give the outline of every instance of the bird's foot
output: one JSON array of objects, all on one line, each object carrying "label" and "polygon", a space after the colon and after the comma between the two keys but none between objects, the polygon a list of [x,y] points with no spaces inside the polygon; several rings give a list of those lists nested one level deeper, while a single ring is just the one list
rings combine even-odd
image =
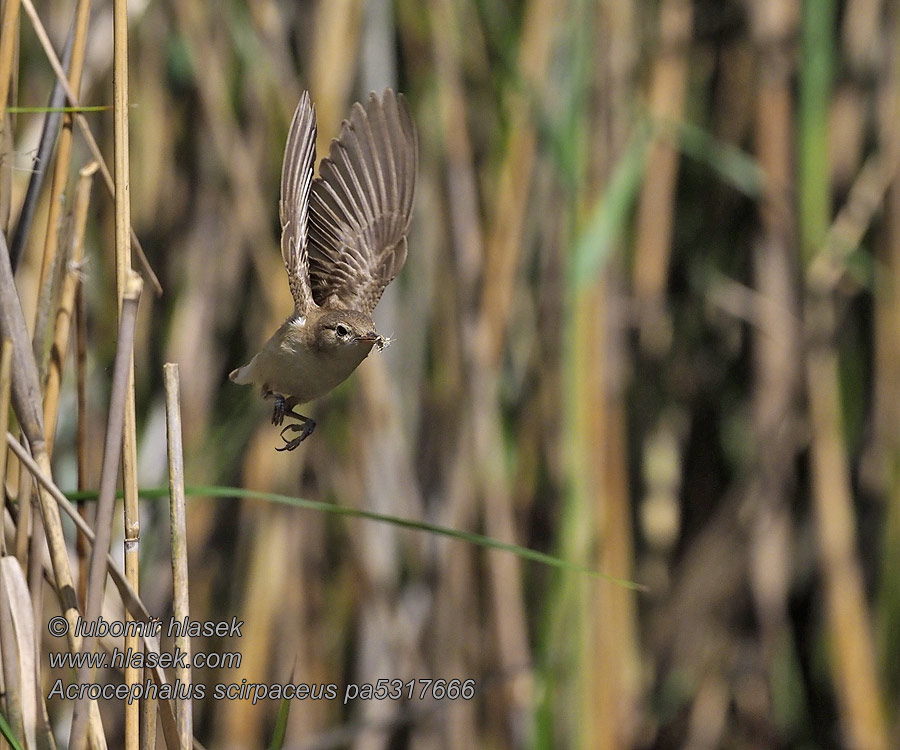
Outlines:
[{"label": "bird's foot", "polygon": [[[285,442],[284,446],[276,448],[277,451],[291,451],[298,447],[300,443],[308,437],[313,431],[316,425],[315,421],[307,417],[296,414],[293,415],[305,421],[301,424],[287,424],[281,431],[280,435]],[[285,433],[290,431],[295,432],[300,432],[299,435],[289,440],[285,437]]]}]

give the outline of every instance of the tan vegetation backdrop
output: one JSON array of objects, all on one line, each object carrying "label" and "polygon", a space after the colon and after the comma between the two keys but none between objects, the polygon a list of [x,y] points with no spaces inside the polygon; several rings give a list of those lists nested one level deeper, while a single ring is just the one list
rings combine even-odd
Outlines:
[{"label": "tan vegetation backdrop", "polygon": [[[163,362],[179,364],[190,617],[245,622],[240,638],[194,638],[194,652],[241,653],[240,667],[192,670],[195,683],[335,683],[336,700],[196,700],[176,717],[207,748],[854,748],[900,748],[900,3],[896,0],[427,0],[159,0],[130,0],[126,39],[120,0],[4,0],[0,44],[0,217],[18,291],[0,285],[5,321],[22,305],[44,396],[32,395],[48,444],[0,377],[0,418],[30,450],[62,491],[100,489],[104,440],[124,427],[125,487],[140,487],[139,553],[131,542],[127,566],[151,614],[166,619],[174,613],[166,491],[175,437],[167,427]],[[406,94],[419,130],[420,168],[407,264],[374,313],[380,331],[396,340],[309,412],[319,427],[294,453],[280,453],[268,403],[229,382],[226,374],[253,354],[292,308],[278,246],[278,175],[290,116],[304,88],[317,105],[321,156],[353,101],[389,86]],[[66,518],[64,546],[54,540],[53,499],[12,452],[0,475],[6,506],[0,598],[4,717],[24,748],[67,747],[75,701],[45,697],[56,679],[77,683],[84,674],[49,667],[49,654],[67,646],[46,631],[51,616],[90,611],[87,558]],[[485,535],[641,585],[639,590],[429,530],[240,496],[242,489],[282,494]],[[133,421],[129,390],[114,390],[118,299],[125,295],[128,206],[134,232],[162,288],[158,293],[134,242],[131,263],[145,278],[134,340]],[[101,700],[89,718],[92,747],[167,747],[123,700]],[[473,699],[341,700],[346,686],[380,680],[474,679]],[[61,57],[83,113],[44,112],[57,79],[39,33]],[[115,208],[101,173],[78,175],[91,160],[87,128],[130,200]],[[128,107],[114,110],[113,68],[122,81],[127,40]],[[108,620],[123,619],[122,596],[110,584],[101,611]],[[117,505],[112,526],[112,557],[123,560],[123,513]],[[88,519],[103,516],[102,489],[81,505]],[[79,610],[64,589],[66,558],[71,561]],[[119,685],[124,676],[110,669],[90,679]],[[31,198],[25,192],[39,169],[47,178]]]}]

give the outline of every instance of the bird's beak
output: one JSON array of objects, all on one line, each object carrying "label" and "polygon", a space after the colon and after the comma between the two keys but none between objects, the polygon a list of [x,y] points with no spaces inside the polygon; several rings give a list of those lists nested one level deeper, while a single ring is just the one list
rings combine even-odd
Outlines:
[{"label": "bird's beak", "polygon": [[357,342],[366,342],[370,341],[374,342],[380,339],[380,335],[373,331],[356,337],[355,340]]}]

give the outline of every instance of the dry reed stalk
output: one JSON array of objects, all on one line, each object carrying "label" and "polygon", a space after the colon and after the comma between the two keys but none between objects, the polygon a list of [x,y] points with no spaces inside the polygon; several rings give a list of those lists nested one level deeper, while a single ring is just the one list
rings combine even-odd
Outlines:
[{"label": "dry reed stalk", "polygon": [[[634,290],[641,313],[641,345],[650,353],[661,356],[671,344],[671,330],[664,307],[669,271],[675,207],[675,194],[679,156],[676,146],[668,138],[657,138],[650,149],[637,209],[634,269]],[[692,3],[687,0],[664,0],[659,7],[659,51],[652,70],[648,107],[650,114],[663,122],[680,122],[683,118],[688,77],[689,52],[693,25]]]},{"label": "dry reed stalk", "polygon": [[[537,139],[530,99],[521,93],[510,94],[505,106],[509,123],[509,133],[497,180],[497,188],[489,216],[477,329],[474,333],[472,370],[468,373],[471,390],[469,428],[487,533],[494,538],[512,542],[516,537],[512,503],[503,458],[505,452],[498,406],[498,370],[504,348],[533,175]],[[530,742],[530,713],[535,692],[532,671],[521,667],[532,663],[525,615],[520,562],[511,556],[489,555],[488,560],[492,611],[497,629],[497,642],[503,671],[515,675],[506,685],[511,732],[515,742]],[[541,96],[563,7],[551,0],[533,0],[526,5],[517,58],[519,72],[526,90]]]},{"label": "dry reed stalk", "polygon": [[21,568],[15,558],[4,556],[0,559],[0,644],[2,648],[5,701],[5,713],[16,737],[28,748],[37,747],[37,732],[39,724],[38,691],[36,657],[34,644],[39,640],[31,613],[28,588]]},{"label": "dry reed stalk", "polygon": [[81,169],[74,204],[74,224],[72,236],[72,249],[65,275],[57,309],[55,331],[51,352],[44,398],[44,420],[47,438],[48,451],[52,454],[58,413],[58,404],[63,368],[68,347],[70,330],[77,290],[80,284],[81,266],[84,250],[84,237],[93,178],[98,166],[95,161]]},{"label": "dry reed stalk", "polygon": [[[464,365],[468,375],[468,386],[480,394],[467,400],[471,407],[463,414],[462,435],[453,465],[477,468],[479,489],[484,493],[485,526],[492,537],[509,541],[516,537],[511,518],[511,500],[505,483],[503,467],[489,457],[503,454],[492,394],[497,386],[492,374],[490,386],[484,381],[490,370],[487,341],[492,328],[487,296],[480,307],[471,304],[478,294],[477,283],[484,262],[484,231],[479,218],[477,185],[466,119],[466,105],[461,73],[459,21],[454,6],[444,0],[433,0],[431,7],[431,33],[438,75],[440,111],[446,152],[451,238],[459,281],[458,288],[460,318],[458,327]],[[525,623],[518,561],[491,554],[488,558],[496,641],[503,673],[510,676],[504,687],[511,734],[521,740],[528,735],[526,712],[532,700],[533,685],[530,670],[522,672],[531,659]],[[452,500],[447,512],[462,523],[470,523],[476,510],[476,495],[462,484],[456,485],[463,491],[449,493]],[[505,164],[506,180],[511,180],[512,159],[521,155],[521,147],[510,147]],[[447,575],[453,579],[463,569],[451,563],[450,549],[445,545]],[[443,591],[449,596],[456,596],[466,588],[451,583]],[[465,734],[475,736],[473,717],[462,715],[469,720]],[[507,277],[495,281],[511,284],[515,261],[514,257]],[[523,145],[526,154],[533,145],[533,132]],[[449,658],[454,667],[462,661],[461,652]],[[532,33],[537,14],[530,12]],[[532,51],[520,50],[523,58]],[[461,605],[458,601],[452,611],[458,611]],[[518,101],[519,107],[527,107],[526,102]],[[507,248],[515,256],[515,248]]]},{"label": "dry reed stalk", "polygon": [[[120,328],[125,320],[125,306],[135,284],[132,274],[131,241],[131,217],[129,163],[128,29],[127,0],[113,0],[114,59],[113,64],[114,165],[115,187],[115,244],[116,288]],[[126,574],[135,591],[139,591],[139,555],[140,521],[137,468],[137,447],[134,378],[133,340],[127,349],[127,374],[123,405],[124,417],[121,439],[124,505],[124,561]],[[125,750],[139,750],[140,704],[136,701],[125,703]],[[129,664],[125,668],[125,683],[130,686],[140,683],[142,670]],[[132,634],[125,637],[125,648],[136,651],[140,648],[137,635]],[[99,529],[98,516],[95,516],[95,528]],[[139,285],[136,294],[141,294]]]},{"label": "dry reed stalk", "polygon": [[[5,237],[0,233],[0,335],[10,339],[14,347],[12,388],[13,404],[20,425],[27,438],[36,462],[47,475],[51,476],[49,459],[43,435],[43,421],[39,406],[41,402],[36,363],[33,358],[24,319],[11,269]],[[70,647],[74,649],[80,644],[73,637],[78,614],[69,562],[58,510],[48,494],[41,491],[40,496],[44,522],[47,528],[51,559],[54,572],[54,581],[63,611],[70,625]]]},{"label": "dry reed stalk", "polygon": [[[28,560],[29,537],[32,527],[32,495],[33,481],[19,466],[18,477],[18,486],[16,496],[16,501],[18,508],[18,515],[16,527],[15,554],[23,568],[27,568]],[[39,512],[36,518],[40,518]]]},{"label": "dry reed stalk", "polygon": [[[174,618],[180,622],[190,617],[188,571],[185,508],[184,477],[178,364],[166,363],[164,367],[164,378],[166,398],[167,444],[169,475],[171,558],[173,578],[173,598]],[[176,714],[181,750],[190,750],[192,743],[192,706],[190,698],[179,698],[176,702]],[[188,662],[191,654],[191,642],[189,634],[182,633],[175,636],[174,646],[187,655]],[[186,686],[190,686],[192,681],[190,665],[176,667],[176,679]]]},{"label": "dry reed stalk", "polygon": [[[357,66],[363,3],[359,0],[334,0],[319,5],[315,17],[315,32],[311,37],[314,42],[309,62],[310,69],[309,86],[312,98],[316,104],[317,116],[319,124],[317,150],[318,154],[325,154],[333,134],[337,132],[343,118]],[[342,50],[342,54],[334,55],[336,49]]]},{"label": "dry reed stalk", "polygon": [[[12,363],[12,342],[4,337],[0,342],[0,393],[0,426],[6,427],[9,418]],[[5,502],[8,455],[7,449],[3,448],[0,452],[0,501]],[[5,535],[0,534],[0,553],[6,555]]]},{"label": "dry reed stalk", "polygon": [[0,230],[7,234],[10,215],[12,193],[13,135],[14,124],[12,118],[7,118],[7,101],[9,97],[10,85],[14,77],[16,51],[18,47],[19,29],[18,19],[19,9],[19,0],[6,0],[3,5],[0,21]]},{"label": "dry reed stalk", "polygon": [[[146,697],[141,702],[140,735],[141,750],[156,750],[157,744],[157,727],[158,713],[156,700]],[[145,668],[144,672],[145,680],[152,680],[152,673],[149,668]]]},{"label": "dry reed stalk", "polygon": [[[5,715],[15,735],[21,738],[25,737],[20,691],[20,683],[16,666],[18,649],[13,635],[11,610],[7,602],[5,575],[0,570],[0,659],[2,663],[5,704]],[[6,425],[9,417],[12,356],[12,342],[4,338],[0,352],[0,424]],[[5,486],[8,453],[4,445],[0,451],[0,502],[5,503]],[[7,555],[5,541],[5,534],[0,533],[0,565],[5,564]]]},{"label": "dry reed stalk", "polygon": [[805,362],[811,426],[811,451],[813,498],[834,667],[834,682],[847,742],[852,746],[881,750],[887,750],[889,745],[877,675],[876,663],[855,536],[856,525],[841,415],[837,353],[832,342],[835,310],[833,304],[820,288],[810,286],[804,318],[810,343]]},{"label": "dry reed stalk", "polygon": [[[95,541],[91,556],[84,615],[85,621],[94,622],[100,615],[106,585],[106,560],[111,540],[116,485],[118,477],[127,405],[127,394],[130,384],[130,369],[134,338],[134,331],[142,284],[140,277],[133,273],[127,279],[123,297],[115,361],[113,369],[112,386],[99,489],[94,519]],[[83,750],[87,739],[87,709],[90,704],[86,697],[76,702],[72,726],[70,746],[76,750]],[[92,680],[93,668],[87,664],[78,669],[78,684],[89,684]],[[92,634],[84,638],[81,650],[90,654],[96,646],[96,636]]]},{"label": "dry reed stalk", "polygon": [[881,50],[877,43],[872,42],[878,38],[883,16],[884,0],[848,0],[843,16],[842,39],[846,57],[849,63],[860,73],[873,73],[877,67],[879,54]]},{"label": "dry reed stalk", "polygon": [[[260,679],[272,654],[272,634],[283,611],[287,587],[291,585],[286,571],[296,570],[297,557],[288,557],[285,551],[291,544],[288,525],[285,521],[285,514],[288,509],[268,506],[253,509],[257,515],[255,526],[245,529],[243,548],[247,549],[247,565],[240,570],[243,581],[240,604],[245,625],[240,644],[242,663],[240,669],[229,667],[221,678],[225,682],[239,682],[243,677],[253,681]],[[219,714],[211,745],[218,746],[250,747],[260,743],[258,739],[266,730],[263,717],[247,702],[238,702]],[[269,453],[275,453],[270,446],[265,446]]]},{"label": "dry reed stalk", "polygon": [[754,246],[753,267],[759,302],[756,306],[759,318],[754,326],[754,385],[752,397],[753,421],[757,451],[753,476],[747,488],[754,509],[749,552],[749,576],[760,624],[763,657],[773,688],[783,668],[783,644],[788,628],[788,596],[791,577],[791,519],[788,501],[794,473],[793,465],[799,445],[793,425],[800,417],[796,410],[801,386],[801,366],[795,354],[801,348],[799,318],[795,220],[783,198],[792,192],[795,132],[792,81],[794,71],[793,40],[797,32],[798,14],[789,4],[757,4],[752,26],[760,75],[757,92],[754,142],[767,187],[759,207],[763,236]]},{"label": "dry reed stalk", "polygon": [[[362,608],[360,628],[367,636],[363,641],[359,656],[358,678],[366,682],[386,673],[403,674],[408,677],[428,670],[428,665],[422,663],[417,647],[422,637],[422,619],[404,616],[402,601],[409,595],[402,581],[400,563],[405,548],[409,566],[417,567],[423,552],[420,539],[398,534],[398,529],[368,524],[355,534],[370,590],[366,606]],[[365,508],[413,519],[424,518],[424,506],[410,459],[410,451],[401,428],[399,412],[395,405],[404,398],[387,371],[384,360],[379,358],[360,374],[361,395],[365,405],[358,434],[366,437],[358,443],[357,454],[361,460],[361,497]],[[366,707],[364,721],[383,726],[396,723],[400,707],[395,704]],[[358,738],[361,746],[386,736],[384,729],[368,729]],[[382,645],[392,641],[392,648],[387,650]]]},{"label": "dry reed stalk", "polygon": [[823,246],[810,263],[807,273],[810,282],[818,289],[835,289],[846,273],[848,256],[859,248],[864,235],[869,229],[875,215],[883,206],[885,194],[896,178],[900,167],[900,151],[895,144],[887,143],[884,148],[870,156],[863,165],[852,185],[846,201],[830,226]]},{"label": "dry reed stalk", "polygon": [[[47,473],[41,468],[24,447],[11,433],[6,432],[6,442],[16,456],[35,479],[41,488],[72,521],[76,527],[87,539],[89,544],[95,544],[95,534]],[[106,557],[107,571],[118,591],[124,607],[135,620],[147,621],[151,619],[150,612],[128,581],[110,553]],[[174,748],[178,746],[178,736],[171,701],[163,700],[158,703],[167,747]],[[147,653],[156,655],[158,661],[160,652],[159,639],[154,635],[145,635],[143,641]],[[163,685],[167,683],[164,671],[158,664],[151,669],[153,678],[157,685]]]},{"label": "dry reed stalk", "polygon": [[[591,560],[592,567],[623,579],[632,579],[634,559],[627,449],[629,437],[625,412],[627,359],[626,332],[620,310],[623,306],[625,275],[620,263],[612,261],[589,284],[575,285],[571,324],[574,328],[569,344],[575,383],[567,410],[578,455],[573,455],[573,492],[580,489],[584,495],[569,512],[583,513],[586,541],[596,545],[596,553],[579,549],[576,559]],[[611,750],[632,746],[638,722],[638,641],[635,591],[608,584],[599,584],[578,592],[584,660],[577,678],[583,690],[580,720],[572,721],[570,741],[591,748]],[[612,1],[592,19],[598,40],[596,80],[603,81],[614,75],[617,84],[604,91],[600,102],[590,109],[591,159],[579,207],[583,217],[609,180],[617,155],[625,149],[630,123],[628,108],[621,106],[621,99],[633,100],[634,70],[614,57],[639,44],[635,11]],[[676,4],[665,5],[660,9],[663,44],[675,44],[679,32],[686,48],[690,34],[691,12]],[[671,76],[672,100],[657,105],[675,110],[684,93],[678,91],[678,74],[685,75],[687,49],[669,48],[671,59],[658,62],[656,76]],[[660,152],[661,169],[671,169],[672,184],[666,187],[666,176],[661,177],[656,196],[646,200],[662,199],[659,209],[672,211],[674,196],[674,174],[678,157],[667,163],[669,155]],[[649,245],[667,256],[672,232],[643,238]],[[665,286],[646,297],[662,305]],[[646,178],[651,180],[652,168],[645,169]]]},{"label": "dry reed stalk", "polygon": [[12,181],[14,154],[14,144],[13,131],[15,126],[13,117],[0,124],[0,231],[9,234],[9,226],[12,208]]},{"label": "dry reed stalk", "polygon": [[857,245],[896,172],[897,150],[895,137],[882,144],[882,152],[870,157],[859,173],[845,205],[829,227],[831,185],[822,183],[821,155],[814,152],[822,137],[819,116],[830,87],[830,28],[816,11],[808,10],[805,15],[805,53],[819,65],[810,71],[802,89],[806,94],[807,134],[803,162],[804,190],[801,196],[804,250],[808,256],[804,324],[808,343],[805,365],[811,436],[811,465],[813,504],[831,650],[831,665],[842,726],[848,744],[880,750],[890,746],[871,627],[855,533],[857,527],[842,414],[836,330],[835,286],[843,275],[843,259]]},{"label": "dry reed stalk", "polygon": [[[5,237],[0,232],[0,336],[10,339],[14,347],[12,389],[14,409],[20,425],[28,440],[35,463],[46,477],[53,476],[44,438],[38,381],[37,366],[32,355],[23,314],[13,276]],[[69,625],[67,641],[70,650],[74,652],[80,649],[81,639],[74,633],[79,614],[67,550],[58,509],[49,491],[42,484],[39,493],[43,522],[53,570],[52,578],[61,609]],[[99,747],[104,739],[99,713],[95,705],[90,714],[90,727],[92,742]]]},{"label": "dry reed stalk", "polygon": [[[15,737],[24,739],[26,735],[23,716],[19,675],[17,664],[18,648],[13,629],[11,608],[7,601],[5,574],[3,569],[8,561],[4,554],[0,559],[0,662],[2,662],[2,670],[4,693],[4,715]],[[5,741],[0,740],[0,747],[4,750],[9,747]],[[9,558],[10,562],[15,558]]]},{"label": "dry reed stalk", "polygon": [[871,82],[878,78],[880,59],[885,53],[882,45],[873,41],[878,39],[884,4],[883,0],[848,0],[842,16],[841,45],[847,73],[837,85],[830,102],[829,123],[829,146],[828,151],[831,182],[838,190],[842,190],[858,171],[864,154],[869,125],[868,116],[871,97]]},{"label": "dry reed stalk", "polygon": [[[900,691],[900,675],[894,667],[900,650],[900,491],[900,402],[900,338],[896,334],[900,318],[900,185],[895,179],[886,193],[882,235],[877,247],[877,260],[883,270],[874,297],[874,372],[873,376],[874,392],[870,409],[873,436],[868,455],[862,462],[862,479],[866,486],[885,499],[877,615],[877,645],[887,703],[896,706]],[[884,72],[879,94],[879,140],[884,150],[897,152],[898,138],[897,122],[900,117],[900,47],[892,44],[884,62]],[[886,32],[896,39],[900,23],[900,10],[894,2]],[[900,745],[900,723],[895,710],[893,731],[894,745]]]},{"label": "dry reed stalk", "polygon": [[[561,532],[565,558],[579,561],[589,559],[592,540],[597,535],[602,545],[605,538],[602,511],[597,507],[605,474],[602,464],[607,442],[599,424],[605,421],[605,384],[602,380],[600,363],[606,338],[602,311],[609,301],[605,296],[604,275],[594,283],[581,285],[572,301],[568,328],[571,339],[567,359],[570,364],[567,449],[571,490],[569,515],[580,520]],[[615,719],[609,691],[605,689],[618,675],[609,675],[610,665],[607,631],[594,621],[602,592],[594,592],[571,581],[561,583],[563,591],[562,602],[568,610],[574,601],[581,616],[577,617],[570,642],[560,645],[568,659],[591,664],[591,668],[572,675],[571,695],[578,697],[578,710],[573,713],[566,726],[571,738],[592,737],[592,747],[616,748],[619,724]],[[597,684],[589,675],[603,665],[601,682]],[[559,652],[554,650],[550,659],[560,658]],[[554,635],[560,629],[557,621]]]},{"label": "dry reed stalk", "polygon": [[[447,170],[446,175],[451,227],[451,246],[453,250],[460,299],[475,299],[477,283],[484,256],[483,230],[479,213],[478,187],[471,144],[467,128],[467,106],[460,67],[459,34],[452,3],[447,0],[432,0],[430,4],[431,28],[438,88],[439,108]],[[463,306],[461,313],[468,318],[475,318],[474,306]],[[475,323],[469,319],[467,328],[471,328]]]},{"label": "dry reed stalk", "polygon": [[5,128],[7,102],[12,76],[14,57],[18,32],[18,21],[20,4],[18,0],[6,0],[3,4],[2,18],[0,18],[0,132]]},{"label": "dry reed stalk", "polygon": [[[480,491],[486,532],[494,538],[512,542],[516,537],[510,494],[502,458],[504,453],[497,394],[498,383],[497,370],[503,351],[532,178],[536,141],[530,99],[521,93],[510,94],[505,104],[510,130],[499,171],[496,194],[490,209],[477,320],[470,340],[462,345],[471,355],[467,364],[470,398],[464,439],[476,467],[476,483]],[[522,667],[531,663],[519,561],[510,556],[491,555],[487,558],[491,604],[502,671],[513,676],[505,685],[510,733],[516,742],[528,742],[534,685],[531,670]],[[557,28],[561,6],[545,0],[533,0],[526,6],[518,53],[518,68],[527,91],[541,92]]]},{"label": "dry reed stalk", "polygon": [[[498,175],[496,192],[490,206],[480,304],[485,328],[484,332],[487,360],[495,367],[502,354],[514,285],[514,278],[522,246],[523,227],[529,202],[536,148],[535,118],[529,97],[517,90],[509,94],[505,104],[509,133]],[[523,90],[539,93],[543,88],[564,6],[552,0],[531,0],[525,7],[517,60]]]},{"label": "dry reed stalk", "polygon": [[[58,245],[58,225],[62,219],[60,213],[63,209],[63,196],[69,177],[73,134],[74,116],[72,112],[65,112],[63,118],[62,129],[58,137],[56,156],[48,203],[48,214],[40,276],[39,289],[44,287],[56,260]],[[90,0],[78,0],[76,7],[75,32],[68,81],[74,97],[78,99],[85,54],[90,15]],[[53,438],[48,437],[48,452]]]},{"label": "dry reed stalk", "polygon": [[[51,161],[62,119],[62,112],[57,110],[65,106],[66,100],[65,93],[59,81],[55,81],[47,106],[56,111],[47,112],[44,119],[38,146],[32,157],[33,171],[31,175],[14,231],[9,242],[12,266],[15,273],[29,237],[35,213],[37,209],[43,185],[48,171],[46,167]],[[68,34],[63,52],[62,64],[66,69],[70,68],[74,41],[75,27],[73,22]]]},{"label": "dry reed stalk", "polygon": [[[80,107],[80,102],[70,85],[41,20],[30,0],[21,0],[22,6],[28,15],[42,48],[60,84],[65,92],[71,107]],[[99,169],[110,196],[115,197],[115,185],[111,174],[88,123],[83,114],[75,112],[75,121],[78,125],[94,160],[99,164]],[[131,245],[137,253],[145,279],[150,283],[157,295],[162,295],[162,287],[146,256],[134,230],[129,228]]]},{"label": "dry reed stalk", "polygon": [[[75,296],[76,333],[75,356],[76,382],[76,438],[77,490],[82,491],[87,489],[88,466],[87,405],[87,315],[84,294],[84,284],[77,284]],[[83,534],[78,532],[76,539],[76,550],[79,569],[79,584],[78,595],[79,601],[84,602],[86,597],[87,568],[88,564],[88,544]],[[87,519],[87,502],[78,501],[78,511],[82,518]]]},{"label": "dry reed stalk", "polygon": [[[284,307],[284,284],[280,258],[259,239],[271,236],[271,227],[268,220],[274,201],[265,196],[259,181],[259,164],[244,139],[240,136],[241,128],[234,113],[227,80],[224,74],[231,64],[224,54],[209,37],[205,6],[200,4],[179,3],[174,6],[178,25],[188,43],[188,51],[195,69],[204,71],[195,80],[213,145],[229,178],[238,225],[251,252],[251,259],[263,289],[265,302],[273,319],[283,320]],[[320,132],[323,127],[318,101],[316,100]]]},{"label": "dry reed stalk", "polygon": [[812,343],[806,365],[813,435],[814,496],[830,623],[834,640],[837,690],[850,737],[861,746],[879,748],[889,747],[877,677],[876,661],[862,582],[862,575],[853,532],[855,526],[852,496],[841,424],[837,353],[832,342],[835,310],[831,297],[844,272],[844,260],[859,244],[888,188],[895,180],[898,168],[896,138],[891,137],[880,152],[869,158],[857,177],[846,202],[830,227],[824,245],[812,260],[807,271],[808,299],[805,320]]}]

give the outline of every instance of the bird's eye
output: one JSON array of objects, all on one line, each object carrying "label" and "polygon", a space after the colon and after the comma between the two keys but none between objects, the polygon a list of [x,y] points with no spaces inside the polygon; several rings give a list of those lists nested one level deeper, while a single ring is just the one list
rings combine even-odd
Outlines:
[{"label": "bird's eye", "polygon": [[336,335],[340,338],[345,338],[349,335],[349,331],[347,327],[342,324],[338,324],[335,328]]}]

